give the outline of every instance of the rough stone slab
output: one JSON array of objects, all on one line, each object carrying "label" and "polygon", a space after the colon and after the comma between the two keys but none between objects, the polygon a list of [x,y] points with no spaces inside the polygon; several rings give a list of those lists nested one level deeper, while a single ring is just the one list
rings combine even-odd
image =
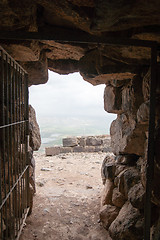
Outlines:
[{"label": "rough stone slab", "polygon": [[112,152],[112,147],[110,146],[106,147],[108,146],[104,147],[103,148],[103,152]]},{"label": "rough stone slab", "polygon": [[73,147],[73,152],[85,152],[85,148],[82,146],[77,146]]},{"label": "rough stone slab", "polygon": [[69,153],[73,152],[73,148],[71,147],[60,147],[60,153]]},{"label": "rough stone slab", "polygon": [[86,146],[85,148],[85,152],[95,152],[95,147],[93,146]]},{"label": "rough stone slab", "polygon": [[54,156],[60,154],[60,147],[58,146],[56,147],[51,147],[45,148],[45,155],[48,156]]},{"label": "rough stone slab", "polygon": [[103,145],[107,145],[107,146],[111,144],[111,138],[104,138],[103,140],[102,138],[102,143]]},{"label": "rough stone slab", "polygon": [[116,218],[118,216],[119,210],[116,206],[109,205],[105,205],[101,208],[100,213],[100,220],[105,228],[106,228],[107,230],[110,225]]},{"label": "rough stone slab", "polygon": [[92,137],[87,137],[86,140],[86,145],[89,146],[98,146],[102,144],[102,140],[100,138]]},{"label": "rough stone slab", "polygon": [[84,137],[80,138],[79,139],[79,145],[83,147],[87,146],[86,145],[86,138],[82,138]]},{"label": "rough stone slab", "polygon": [[73,147],[78,145],[78,141],[77,138],[73,137],[75,138],[66,138],[62,139],[63,143],[63,147]]},{"label": "rough stone slab", "polygon": [[102,152],[104,148],[102,147],[104,146],[95,146],[95,152]]}]

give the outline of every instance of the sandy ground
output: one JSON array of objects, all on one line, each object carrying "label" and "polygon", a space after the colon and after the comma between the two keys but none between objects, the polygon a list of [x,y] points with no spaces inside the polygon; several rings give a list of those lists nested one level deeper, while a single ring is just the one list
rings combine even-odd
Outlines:
[{"label": "sandy ground", "polygon": [[100,173],[101,165],[106,153],[85,153],[63,154],[51,157],[45,157],[43,154],[35,153],[36,167],[36,193],[34,199],[34,205],[32,214],[27,219],[20,240],[100,240],[110,240],[110,238],[99,222],[100,195],[102,187],[102,183]]}]

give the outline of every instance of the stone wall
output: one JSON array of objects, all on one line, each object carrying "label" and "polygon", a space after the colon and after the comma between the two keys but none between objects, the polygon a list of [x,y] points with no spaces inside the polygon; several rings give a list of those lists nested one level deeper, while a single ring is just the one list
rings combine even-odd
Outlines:
[{"label": "stone wall", "polygon": [[[113,113],[117,113],[117,119],[112,122],[110,130],[112,150],[115,155],[112,158],[106,157],[102,165],[102,180],[104,185],[101,200],[100,219],[104,227],[109,230],[109,232],[113,240],[131,240],[143,240],[144,216],[144,205],[146,182],[146,171],[147,153],[148,131],[149,109],[149,96],[150,70],[147,72],[135,77],[131,80],[126,81],[122,84],[118,84],[116,85],[111,81],[110,85],[106,85],[104,96],[104,107],[106,111]],[[152,212],[151,221],[151,239],[159,239],[159,225],[160,221],[159,217],[160,203],[160,187],[158,183],[160,176],[159,171],[160,167],[159,160],[159,143],[160,136],[159,125],[160,113],[158,105],[159,93],[159,86],[157,89],[156,133],[156,153],[154,175],[151,203]]]},{"label": "stone wall", "polygon": [[110,136],[108,135],[102,135],[100,136],[88,136],[74,137],[70,137],[62,139],[63,145],[64,146],[56,146],[45,148],[45,152],[46,156],[52,156],[57,155],[61,153],[83,152],[111,152],[111,145]]}]

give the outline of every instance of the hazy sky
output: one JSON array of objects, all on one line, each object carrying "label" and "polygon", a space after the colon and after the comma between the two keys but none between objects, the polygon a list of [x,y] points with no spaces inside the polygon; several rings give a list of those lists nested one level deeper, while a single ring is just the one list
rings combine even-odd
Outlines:
[{"label": "hazy sky", "polygon": [[105,85],[93,86],[89,83],[83,80],[79,73],[77,73],[66,75],[60,75],[56,73],[49,71],[49,80],[47,84],[44,84],[30,87],[29,91],[30,93],[30,103],[36,110],[38,118],[43,117],[49,117],[70,116],[74,117],[83,116],[92,117],[97,116],[106,118],[109,122],[117,116],[114,114],[109,114],[104,111],[103,104],[103,97],[104,89]]}]

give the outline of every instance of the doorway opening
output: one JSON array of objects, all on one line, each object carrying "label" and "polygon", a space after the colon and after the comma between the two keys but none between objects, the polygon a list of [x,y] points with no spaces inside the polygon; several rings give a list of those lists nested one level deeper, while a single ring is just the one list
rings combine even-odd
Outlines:
[{"label": "doorway opening", "polygon": [[[44,148],[53,145],[60,145],[62,142],[62,138],[69,136],[88,136],[109,134],[109,127],[110,123],[117,115],[107,114],[103,109],[103,94],[104,86],[94,87],[82,79],[78,73],[65,76],[60,76],[57,74],[50,72],[50,78],[48,85],[34,86],[30,88],[30,102],[36,110],[41,130],[42,142],[42,147],[39,152],[35,153],[36,173],[36,193],[34,199],[34,205],[32,214],[27,220],[27,226],[24,230],[20,240],[25,240],[29,237],[31,239],[78,239],[106,239],[106,231],[97,222],[99,219],[99,214],[100,194],[102,185],[101,176],[101,167],[104,157],[106,157],[106,152],[95,152],[89,153],[85,152],[75,153],[62,153],[56,156],[48,157],[44,156]],[[112,155],[112,153],[107,154]]]},{"label": "doorway opening", "polygon": [[30,103],[36,111],[37,116],[37,120],[40,126],[42,142],[41,146],[40,151],[44,151],[45,147],[62,144],[62,139],[69,136],[89,136],[109,134],[111,122],[116,118],[116,114],[110,114],[104,111],[103,101],[104,85],[93,86],[89,83],[84,81],[80,74],[78,72],[73,74],[65,75],[60,75],[56,73],[49,71],[49,80],[47,84],[35,86],[31,86],[29,90],[29,95]]}]

